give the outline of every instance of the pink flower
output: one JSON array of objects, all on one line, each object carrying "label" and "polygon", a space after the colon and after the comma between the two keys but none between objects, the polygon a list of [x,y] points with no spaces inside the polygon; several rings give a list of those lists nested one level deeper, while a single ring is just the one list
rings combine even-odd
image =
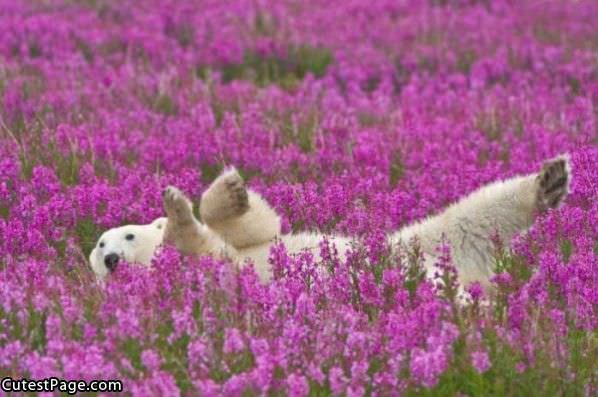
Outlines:
[{"label": "pink flower", "polygon": [[347,380],[344,374],[342,369],[338,367],[334,367],[330,369],[329,378],[330,386],[332,391],[336,394],[340,394],[344,392],[346,388],[347,384]]},{"label": "pink flower", "polygon": [[473,282],[466,287],[466,290],[470,295],[473,300],[476,301],[480,299],[484,296],[484,291],[480,283],[478,282]]},{"label": "pink flower", "polygon": [[144,350],[141,355],[141,360],[144,366],[151,372],[159,370],[161,363],[161,359],[159,355],[155,351],[151,350]]},{"label": "pink flower", "polygon": [[235,328],[227,328],[225,331],[224,342],[223,349],[224,353],[237,353],[245,349],[245,343],[241,334],[239,330]]},{"label": "pink flower", "polygon": [[484,351],[477,351],[471,353],[471,358],[473,367],[475,368],[478,373],[483,373],[487,371],[491,366],[490,359],[489,361],[488,353]]},{"label": "pink flower", "polygon": [[309,391],[309,385],[307,380],[304,376],[296,374],[292,374],[287,377],[287,384],[289,396],[294,397],[303,397],[308,395]]},{"label": "pink flower", "polygon": [[410,367],[411,374],[417,383],[429,388],[435,386],[438,381],[439,377],[445,370],[448,363],[448,358],[442,346],[438,346],[430,351],[425,351],[416,347],[412,352]]}]

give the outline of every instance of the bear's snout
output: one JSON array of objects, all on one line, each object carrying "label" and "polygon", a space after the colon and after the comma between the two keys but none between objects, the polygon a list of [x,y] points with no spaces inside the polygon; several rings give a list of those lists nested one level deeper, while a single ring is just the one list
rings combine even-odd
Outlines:
[{"label": "bear's snout", "polygon": [[118,263],[120,259],[119,255],[115,253],[110,253],[104,257],[104,262],[109,271],[113,272],[115,270]]}]

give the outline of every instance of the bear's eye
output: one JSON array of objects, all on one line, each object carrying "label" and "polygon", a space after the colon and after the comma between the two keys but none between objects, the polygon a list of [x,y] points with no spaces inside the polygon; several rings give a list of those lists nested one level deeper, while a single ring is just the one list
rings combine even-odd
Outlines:
[{"label": "bear's eye", "polygon": [[135,236],[132,234],[127,234],[125,237],[125,239],[129,241],[133,240]]},{"label": "bear's eye", "polygon": [[100,242],[99,245],[100,248],[102,248],[106,245],[105,244],[104,242]]}]

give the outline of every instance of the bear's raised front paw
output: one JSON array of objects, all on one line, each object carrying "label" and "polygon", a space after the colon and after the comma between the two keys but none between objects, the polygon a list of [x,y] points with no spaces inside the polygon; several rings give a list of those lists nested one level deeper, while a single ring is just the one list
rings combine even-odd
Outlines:
[{"label": "bear's raised front paw", "polygon": [[559,206],[567,195],[570,178],[570,174],[568,160],[567,156],[560,156],[555,159],[545,162],[542,169],[537,178],[538,184],[537,199],[537,205],[540,210],[544,210],[548,208],[555,208]]},{"label": "bear's raised front paw", "polygon": [[180,224],[184,224],[193,221],[192,206],[191,201],[177,188],[173,186],[168,186],[163,192],[163,204],[170,223],[171,221]]},{"label": "bear's raised front paw", "polygon": [[230,203],[231,214],[229,215],[238,216],[246,212],[249,208],[248,194],[243,180],[236,170],[235,172],[225,175],[223,180],[227,196]]},{"label": "bear's raised front paw", "polygon": [[215,223],[240,216],[249,211],[249,197],[244,181],[235,168],[231,168],[218,177],[207,190],[203,193],[200,208],[200,214],[203,221],[209,224]]}]

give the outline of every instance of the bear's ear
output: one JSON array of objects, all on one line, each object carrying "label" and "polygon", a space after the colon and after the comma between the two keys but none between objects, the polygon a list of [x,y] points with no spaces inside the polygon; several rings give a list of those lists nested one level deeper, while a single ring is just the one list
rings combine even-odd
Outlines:
[{"label": "bear's ear", "polygon": [[152,225],[156,227],[157,229],[164,230],[167,222],[167,218],[165,217],[162,217],[158,218],[152,222]]}]

